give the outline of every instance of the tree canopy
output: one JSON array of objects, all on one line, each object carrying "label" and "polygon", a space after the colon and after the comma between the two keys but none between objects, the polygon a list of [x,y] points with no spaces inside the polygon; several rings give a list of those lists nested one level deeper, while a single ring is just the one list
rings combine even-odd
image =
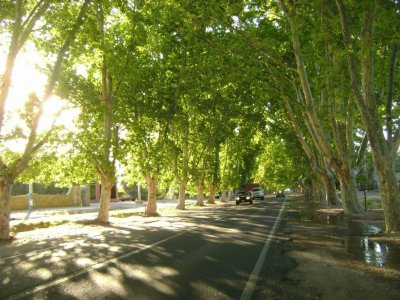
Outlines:
[{"label": "tree canopy", "polygon": [[[398,231],[400,227],[400,202],[394,167],[400,142],[399,109],[400,75],[398,62],[400,22],[398,1],[270,1],[236,0],[212,1],[82,1],[1,1],[0,19],[2,40],[2,82],[0,98],[0,118],[1,140],[0,177],[9,185],[15,181],[31,179],[74,183],[101,180],[104,197],[99,220],[107,223],[110,187],[121,177],[129,181],[145,180],[153,189],[149,194],[148,214],[156,214],[155,199],[158,185],[180,190],[179,208],[184,209],[186,190],[203,194],[204,186],[208,187],[211,204],[216,190],[238,189],[243,183],[258,182],[267,189],[302,188],[311,181],[313,188],[326,192],[326,204],[337,205],[336,185],[340,185],[342,205],[345,213],[356,213],[361,209],[356,196],[357,176],[368,151],[379,177],[385,212],[387,231]],[[42,95],[31,93],[20,112],[7,111],[13,79],[13,69],[22,52],[44,56],[47,61],[38,67],[48,80]],[[58,127],[56,122],[40,134],[37,130],[45,104],[53,95],[57,95],[78,111],[74,128]],[[1,213],[9,217],[9,198],[2,196]],[[7,146],[11,140],[26,145],[22,152]],[[20,114],[21,122],[9,127],[12,114]],[[2,232],[7,232],[6,217],[2,222]]]}]

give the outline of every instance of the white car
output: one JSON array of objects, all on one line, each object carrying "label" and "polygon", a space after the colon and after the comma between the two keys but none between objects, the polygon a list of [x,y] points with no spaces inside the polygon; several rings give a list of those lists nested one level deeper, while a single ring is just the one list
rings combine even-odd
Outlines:
[{"label": "white car", "polygon": [[262,188],[258,187],[256,188],[251,189],[250,193],[252,194],[254,199],[257,198],[262,199],[260,200],[264,200],[264,190]]}]

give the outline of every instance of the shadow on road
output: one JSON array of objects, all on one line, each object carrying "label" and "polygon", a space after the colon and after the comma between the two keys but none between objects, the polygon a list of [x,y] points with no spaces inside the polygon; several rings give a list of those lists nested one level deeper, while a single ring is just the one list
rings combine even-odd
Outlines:
[{"label": "shadow on road", "polygon": [[280,207],[271,205],[267,211],[263,205],[228,207],[223,210],[186,211],[180,216],[164,216],[146,219],[135,217],[115,221],[109,226],[69,224],[41,230],[35,233],[31,240],[1,247],[0,270],[0,299],[13,295],[31,299],[33,291],[38,298],[89,299],[121,299],[133,297],[137,299],[203,299],[212,295],[220,299],[235,299],[239,297],[264,241]]}]

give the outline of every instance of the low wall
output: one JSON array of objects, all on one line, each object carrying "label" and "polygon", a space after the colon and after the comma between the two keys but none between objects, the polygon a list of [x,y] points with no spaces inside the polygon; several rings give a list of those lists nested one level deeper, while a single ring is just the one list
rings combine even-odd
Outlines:
[{"label": "low wall", "polygon": [[[67,207],[81,206],[81,195],[79,187],[74,186],[70,188],[66,195],[44,195],[40,194],[32,193],[33,203],[33,209],[42,208]],[[28,210],[28,195],[19,195],[17,196],[11,196],[11,210]]]},{"label": "low wall", "polygon": [[11,210],[27,210],[28,208],[28,195],[20,195],[16,196],[11,196]]}]

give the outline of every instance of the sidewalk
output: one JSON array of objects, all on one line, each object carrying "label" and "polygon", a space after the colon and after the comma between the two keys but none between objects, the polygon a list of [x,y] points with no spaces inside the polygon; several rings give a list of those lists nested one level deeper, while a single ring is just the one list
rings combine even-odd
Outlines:
[{"label": "sidewalk", "polygon": [[[91,203],[90,207],[73,207],[51,208],[34,209],[33,211],[29,212],[28,210],[14,211],[11,212],[11,220],[10,225],[13,226],[23,223],[28,224],[43,222],[60,221],[72,221],[85,220],[96,217],[99,209],[100,203]],[[124,212],[139,212],[144,211],[146,204],[147,203],[142,201],[141,203],[129,201],[124,202],[110,202],[110,211],[115,212],[123,211]],[[177,204],[177,200],[157,200],[157,208],[170,207],[175,207]],[[185,200],[187,205],[196,203],[196,200],[189,199]]]}]

